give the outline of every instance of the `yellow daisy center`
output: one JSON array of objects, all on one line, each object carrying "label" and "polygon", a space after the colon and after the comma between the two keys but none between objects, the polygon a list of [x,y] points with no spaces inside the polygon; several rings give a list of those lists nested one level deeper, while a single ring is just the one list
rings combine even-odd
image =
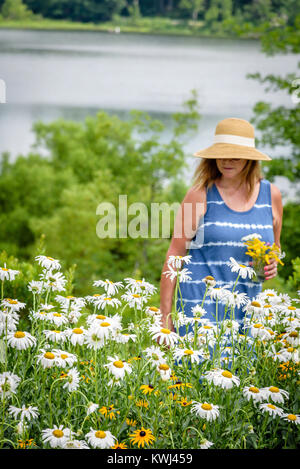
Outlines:
[{"label": "yellow daisy center", "polygon": [[15,331],[14,337],[18,339],[23,338],[25,337],[25,333],[21,331],[17,331],[16,333]]},{"label": "yellow daisy center", "polygon": [[106,437],[106,433],[103,431],[99,431],[95,432],[95,437],[100,439],[104,439]]},{"label": "yellow daisy center", "polygon": [[205,403],[201,405],[202,409],[205,410],[209,411],[212,410],[212,406],[209,404]]},{"label": "yellow daisy center", "polygon": [[124,367],[124,363],[122,361],[118,360],[114,362],[113,361],[113,365],[117,368],[122,368]]},{"label": "yellow daisy center", "polygon": [[64,435],[63,431],[62,431],[58,429],[56,431],[55,429],[52,433],[56,438],[60,438],[64,436]]},{"label": "yellow daisy center", "polygon": [[296,307],[292,306],[288,306],[288,308],[286,309],[292,310],[296,310]]},{"label": "yellow daisy center", "polygon": [[269,388],[269,391],[273,393],[279,393],[279,388],[275,387],[274,388],[273,386]]},{"label": "yellow daisy center", "polygon": [[61,317],[61,314],[59,313],[53,313],[53,316],[57,317]]},{"label": "yellow daisy center", "polygon": [[259,393],[259,389],[256,387],[250,387],[249,390],[250,392],[255,393]]},{"label": "yellow daisy center", "polygon": [[51,257],[47,256],[47,260],[48,259],[52,261],[55,260]]},{"label": "yellow daisy center", "polygon": [[288,419],[292,421],[296,421],[297,418],[296,415],[292,414],[289,414],[287,417]]},{"label": "yellow daisy center", "polygon": [[104,300],[109,301],[112,299],[109,297],[105,297]]},{"label": "yellow daisy center", "polygon": [[268,404],[267,407],[273,410],[277,409],[276,408],[274,405],[270,404]]},{"label": "yellow daisy center", "polygon": [[160,310],[156,307],[149,307],[149,310],[156,312]]},{"label": "yellow daisy center", "polygon": [[166,364],[160,364],[159,367],[160,370],[167,371],[169,368],[170,367]]},{"label": "yellow daisy center", "polygon": [[55,357],[55,355],[51,352],[47,352],[44,354],[44,358],[53,360]]},{"label": "yellow daisy center", "polygon": [[59,356],[63,359],[69,358],[68,357],[68,355],[66,354],[62,354]]},{"label": "yellow daisy center", "polygon": [[82,334],[83,332],[84,331],[80,328],[75,328],[74,330],[73,328],[73,333],[76,334]]},{"label": "yellow daisy center", "polygon": [[239,264],[240,267],[245,268],[246,268],[246,266],[242,264]]},{"label": "yellow daisy center", "polygon": [[110,325],[111,324],[107,322],[103,322],[99,325],[102,327],[109,327]]},{"label": "yellow daisy center", "polygon": [[291,353],[294,351],[294,348],[292,347],[288,347],[287,350],[290,354]]},{"label": "yellow daisy center", "polygon": [[292,331],[289,335],[289,336],[294,338],[298,337],[298,332],[294,331]]},{"label": "yellow daisy center", "polygon": [[251,306],[257,307],[261,307],[261,304],[260,303],[256,301],[252,301],[251,304]]},{"label": "yellow daisy center", "polygon": [[258,323],[254,325],[254,328],[261,328],[264,326],[262,324]]},{"label": "yellow daisy center", "polygon": [[191,350],[188,349],[184,351],[184,354],[187,355],[192,355],[195,353]]},{"label": "yellow daisy center", "polygon": [[225,371],[222,372],[222,376],[226,377],[227,378],[232,378],[232,373],[230,372],[225,370]]},{"label": "yellow daisy center", "polygon": [[106,319],[106,316],[102,315],[97,315],[96,318],[97,319],[103,320]]},{"label": "yellow daisy center", "polygon": [[171,332],[170,330],[166,328],[162,328],[161,331],[161,333],[168,334],[172,333]]}]

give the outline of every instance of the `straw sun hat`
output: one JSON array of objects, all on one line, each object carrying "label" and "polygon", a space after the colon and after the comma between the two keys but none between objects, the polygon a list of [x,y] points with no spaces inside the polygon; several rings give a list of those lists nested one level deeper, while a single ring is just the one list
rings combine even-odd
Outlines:
[{"label": "straw sun hat", "polygon": [[265,154],[257,150],[255,146],[254,128],[247,120],[236,118],[226,118],[218,123],[215,130],[214,143],[207,148],[194,153],[194,156],[203,158],[214,159],[231,159],[236,158],[254,160],[271,160],[271,158]]}]

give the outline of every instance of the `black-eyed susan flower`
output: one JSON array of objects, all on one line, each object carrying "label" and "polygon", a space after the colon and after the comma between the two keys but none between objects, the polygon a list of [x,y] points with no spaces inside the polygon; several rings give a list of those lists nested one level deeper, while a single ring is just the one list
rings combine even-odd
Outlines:
[{"label": "black-eyed susan flower", "polygon": [[118,440],[111,448],[112,449],[127,449],[127,445],[124,443],[120,442],[119,444]]},{"label": "black-eyed susan flower", "polygon": [[126,419],[126,423],[128,426],[135,427],[137,425],[137,421],[133,419],[127,418]]},{"label": "black-eyed susan flower", "polygon": [[145,400],[139,399],[141,400],[137,400],[136,402],[136,406],[139,407],[147,408],[149,407],[149,403]]},{"label": "black-eyed susan flower", "polygon": [[186,398],[182,397],[180,401],[176,401],[183,407],[186,407],[192,404],[192,401],[188,401]]},{"label": "black-eyed susan flower", "polygon": [[142,445],[143,449],[145,445],[152,445],[155,440],[156,439],[152,433],[153,432],[149,429],[145,429],[143,426],[141,429],[137,429],[134,433],[130,435],[130,441],[132,445],[133,445],[137,444],[139,449]]},{"label": "black-eyed susan flower", "polygon": [[146,395],[149,394],[150,394],[154,391],[154,387],[150,384],[151,385],[142,385],[140,386],[140,390],[142,390],[142,393]]},{"label": "black-eyed susan flower", "polygon": [[120,414],[120,412],[115,409],[114,406],[115,405],[110,405],[109,407],[103,406],[99,409],[99,412],[103,415],[111,420],[116,418],[116,415],[114,414]]}]

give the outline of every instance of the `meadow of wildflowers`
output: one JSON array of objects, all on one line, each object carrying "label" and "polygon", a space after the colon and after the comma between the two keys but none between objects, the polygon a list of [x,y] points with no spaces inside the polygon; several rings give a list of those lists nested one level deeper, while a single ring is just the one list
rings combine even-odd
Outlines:
[{"label": "meadow of wildflowers", "polygon": [[[230,313],[226,318],[213,323],[207,318],[204,303],[194,306],[192,317],[187,317],[174,306],[172,317],[176,331],[186,329],[183,336],[164,327],[159,309],[151,300],[157,288],[144,279],[125,278],[121,281],[99,280],[92,283],[100,292],[83,297],[64,296],[66,280],[58,260],[41,255],[34,258],[40,267],[40,277],[27,285],[33,296],[33,307],[29,309],[27,320],[20,319],[20,312],[27,308],[20,298],[6,298],[5,293],[6,284],[13,281],[20,272],[0,265],[1,300],[0,307],[0,448],[119,449],[166,448],[181,449],[210,449],[296,448],[300,443],[299,374],[299,334],[300,318],[299,299],[271,290],[265,290],[252,300],[235,289],[216,288],[215,278],[206,277],[206,295],[224,304]],[[190,277],[187,269],[181,269],[178,256],[171,256],[166,276],[177,279],[175,293],[176,301],[180,293],[179,283]],[[253,274],[251,267],[241,266],[232,258],[228,261],[233,273],[244,278]],[[234,312],[236,307],[244,307],[245,317],[242,326],[235,319]],[[189,256],[179,259],[188,264]]]}]

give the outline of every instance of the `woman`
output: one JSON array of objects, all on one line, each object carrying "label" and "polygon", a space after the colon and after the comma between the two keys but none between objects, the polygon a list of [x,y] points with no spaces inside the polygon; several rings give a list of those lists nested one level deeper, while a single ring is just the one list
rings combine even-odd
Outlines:
[{"label": "woman", "polygon": [[[163,273],[167,271],[169,255],[186,256],[189,248],[190,262],[187,266],[191,279],[180,283],[185,315],[192,316],[192,307],[202,304],[206,286],[205,277],[212,276],[217,282],[216,287],[233,287],[238,274],[232,272],[229,263],[230,256],[240,264],[249,265],[250,258],[246,254],[246,247],[240,239],[254,232],[261,236],[261,240],[271,244],[276,243],[280,248],[280,235],[282,223],[282,203],[279,189],[261,176],[259,160],[271,160],[268,156],[255,149],[254,140],[254,127],[244,119],[228,118],[218,123],[215,131],[214,144],[207,148],[193,155],[202,159],[194,174],[194,184],[188,191],[177,214],[173,236],[166,257],[162,272],[160,288],[160,309],[162,314],[164,327],[174,331],[174,325],[171,318],[172,302],[176,279],[171,281]],[[261,290],[261,284],[249,279],[240,278],[234,290],[246,293],[250,299],[256,296]],[[215,302],[208,295],[202,305],[207,312],[206,317],[214,322]],[[271,279],[277,275],[277,263],[273,258],[265,268],[265,280]],[[241,308],[236,310],[235,317],[240,322],[244,315]],[[219,319],[224,311],[224,306],[219,305],[218,309]],[[176,309],[182,311],[182,304],[179,297]]]}]

